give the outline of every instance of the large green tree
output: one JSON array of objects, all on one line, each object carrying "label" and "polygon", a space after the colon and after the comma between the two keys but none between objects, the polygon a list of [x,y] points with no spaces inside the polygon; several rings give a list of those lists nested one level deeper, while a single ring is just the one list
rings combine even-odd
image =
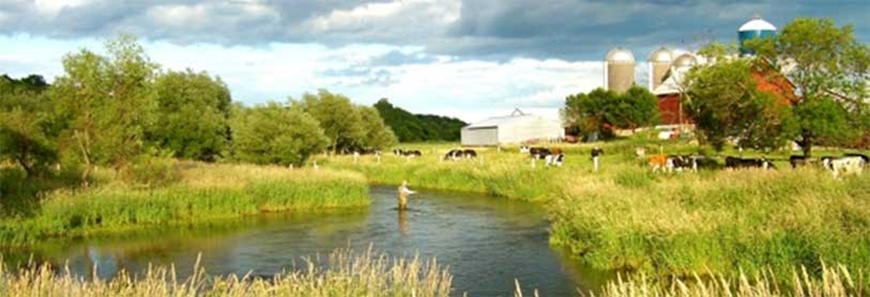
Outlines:
[{"label": "large green tree", "polygon": [[76,153],[85,165],[82,179],[86,186],[94,164],[106,164],[118,169],[124,168],[132,159],[142,152],[145,145],[145,133],[154,122],[157,105],[156,94],[153,85],[157,67],[145,54],[143,49],[131,35],[121,35],[105,43],[109,55],[105,57],[85,49],[77,53],[66,55],[63,60],[64,74],[56,79],[52,94],[59,112],[70,121],[65,135],[66,151]]},{"label": "large green tree", "polygon": [[48,167],[58,159],[44,128],[45,114],[40,112],[28,111],[20,107],[9,110],[0,110],[0,160],[7,160],[15,162],[24,170],[28,178],[43,174],[48,171]]},{"label": "large green tree", "polygon": [[229,125],[230,107],[232,99],[228,87],[217,77],[212,77],[204,72],[196,73],[189,69],[182,72],[169,71],[158,76],[155,83],[158,103],[157,112],[159,116],[149,134],[149,139],[161,148],[172,151],[176,157],[180,158],[213,161],[224,151],[229,141]]},{"label": "large green tree", "polygon": [[659,120],[658,99],[644,87],[634,86],[624,93],[619,93],[598,88],[588,93],[570,94],[566,99],[565,107],[561,111],[564,119],[583,131],[596,131],[608,133],[613,129],[633,129],[657,124]]},{"label": "large green tree", "polygon": [[728,138],[738,138],[740,146],[763,149],[771,149],[781,147],[795,136],[796,127],[789,103],[781,101],[771,93],[759,91],[757,82],[752,73],[763,73],[757,61],[744,59],[723,60],[717,63],[693,68],[685,77],[686,93],[684,99],[684,109],[695,123],[701,140],[713,145],[717,150],[721,150]]},{"label": "large green tree", "polygon": [[333,153],[362,146],[362,140],[366,137],[366,132],[362,124],[362,119],[361,115],[349,98],[343,95],[330,93],[326,90],[320,90],[317,94],[305,93],[300,100],[291,100],[293,108],[309,114],[315,118],[319,123],[325,134],[330,140],[329,145]]},{"label": "large green tree", "polygon": [[321,153],[326,147],[329,142],[318,122],[310,115],[277,103],[270,103],[265,105],[248,108],[236,106],[232,120],[233,146],[236,158],[242,161],[260,164],[303,165],[311,155]]},{"label": "large green tree", "polygon": [[865,44],[858,42],[854,35],[854,28],[850,25],[839,27],[830,19],[810,18],[798,18],[785,26],[775,38],[767,39],[759,39],[748,44],[756,51],[759,58],[770,64],[779,73],[783,74],[794,84],[801,99],[794,107],[794,114],[798,117],[799,129],[798,143],[803,147],[805,155],[810,156],[813,145],[847,145],[863,133],[867,133],[869,124],[867,103],[868,95],[868,79],[870,79],[870,48]]},{"label": "large green tree", "polygon": [[393,146],[398,142],[396,136],[390,128],[386,126],[377,109],[365,106],[359,106],[359,111],[365,135],[363,139],[361,148],[364,150],[382,150]]}]

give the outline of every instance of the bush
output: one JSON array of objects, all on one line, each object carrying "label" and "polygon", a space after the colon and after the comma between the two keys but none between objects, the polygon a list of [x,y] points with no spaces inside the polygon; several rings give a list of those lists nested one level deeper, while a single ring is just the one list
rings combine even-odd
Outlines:
[{"label": "bush", "polygon": [[238,110],[232,122],[235,156],[238,160],[259,164],[276,164],[284,166],[292,164],[298,166],[304,164],[311,155],[321,153],[326,147],[328,141],[318,123],[314,118],[307,114],[296,110],[292,110],[276,103]]},{"label": "bush", "polygon": [[177,161],[171,157],[163,156],[158,156],[142,155],[130,166],[125,169],[123,176],[127,182],[146,187],[162,187],[176,182],[180,180],[181,176],[177,167]]}]

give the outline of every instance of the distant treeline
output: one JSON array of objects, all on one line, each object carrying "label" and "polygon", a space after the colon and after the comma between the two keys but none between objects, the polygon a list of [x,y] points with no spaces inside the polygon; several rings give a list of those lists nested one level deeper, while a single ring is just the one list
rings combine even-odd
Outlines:
[{"label": "distant treeline", "polygon": [[433,115],[427,115],[413,114],[403,109],[393,106],[386,98],[382,98],[373,106],[377,109],[387,125],[391,128],[400,142],[441,141],[459,141],[461,128],[469,124],[465,122],[455,118]]}]

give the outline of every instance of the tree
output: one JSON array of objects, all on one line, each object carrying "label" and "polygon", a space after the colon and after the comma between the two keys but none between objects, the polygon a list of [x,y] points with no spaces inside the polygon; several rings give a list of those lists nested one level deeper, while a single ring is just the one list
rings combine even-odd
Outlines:
[{"label": "tree", "polygon": [[401,108],[393,106],[386,98],[381,98],[374,106],[377,110],[384,121],[392,130],[400,142],[439,141],[458,141],[461,137],[461,129],[469,124],[455,118],[433,115],[429,115],[413,114]]},{"label": "tree", "polygon": [[658,101],[657,97],[651,93],[648,89],[638,86],[632,86],[627,92],[618,95],[606,103],[607,107],[605,111],[605,119],[612,125],[617,128],[634,130],[640,127],[651,126],[657,124],[660,120],[659,116]]},{"label": "tree", "polygon": [[173,152],[175,157],[208,161],[213,161],[224,151],[229,141],[229,122],[231,98],[229,89],[218,77],[213,78],[204,72],[196,73],[189,69],[182,72],[169,71],[158,76],[155,83],[158,105],[157,112],[159,116],[149,135],[149,139],[159,147]]},{"label": "tree", "polygon": [[151,62],[145,54],[143,49],[132,36],[122,35],[106,43],[109,56],[103,57],[88,50],[82,50],[78,53],[65,56],[63,60],[65,74],[57,78],[51,93],[59,112],[70,121],[65,137],[70,146],[65,149],[71,152],[75,151],[86,165],[82,175],[83,184],[87,185],[90,172],[94,164],[108,164],[119,170],[143,150],[145,132],[153,124],[157,103],[153,85],[154,77],[157,65]]},{"label": "tree", "polygon": [[318,121],[325,134],[330,140],[329,145],[333,154],[340,151],[356,148],[363,144],[361,140],[365,138],[365,131],[362,124],[362,117],[349,98],[339,94],[333,94],[325,90],[320,90],[317,95],[308,93],[304,94],[301,100],[290,100],[293,108],[311,115]]},{"label": "tree", "polygon": [[52,149],[41,125],[41,121],[38,114],[32,112],[28,112],[21,108],[17,107],[9,111],[0,111],[0,160],[10,160],[18,164],[25,172],[28,178],[40,175],[48,171],[48,167],[57,160],[56,152]]},{"label": "tree", "polygon": [[587,94],[583,93],[569,95],[566,99],[566,104],[562,111],[562,114],[566,121],[572,122],[582,131],[588,132],[590,131],[607,132],[611,125],[607,121],[607,115],[612,102],[618,96],[615,92],[601,88],[597,88]]},{"label": "tree", "polygon": [[232,118],[233,147],[237,159],[258,164],[303,165],[311,155],[321,153],[326,147],[329,142],[318,122],[312,116],[276,103],[270,103],[266,105],[249,108],[237,108]]},{"label": "tree", "polygon": [[728,138],[739,138],[741,147],[748,147],[770,149],[781,147],[794,136],[795,124],[788,102],[782,102],[770,93],[759,91],[757,82],[752,76],[753,71],[761,71],[754,60],[739,60],[721,61],[712,65],[695,67],[686,75],[686,95],[684,99],[686,113],[695,121],[701,140],[711,144],[718,150],[722,149]]},{"label": "tree", "polygon": [[365,135],[363,143],[361,147],[364,150],[382,150],[394,146],[397,142],[396,137],[390,128],[386,126],[377,109],[372,107],[360,106],[359,110]]},{"label": "tree", "polygon": [[757,52],[759,58],[770,64],[772,68],[786,76],[794,85],[802,98],[794,106],[794,113],[799,119],[799,136],[797,142],[803,147],[805,156],[811,155],[812,146],[819,144],[838,145],[868,131],[868,87],[867,82],[870,77],[870,49],[867,45],[859,43],[854,36],[852,25],[837,28],[831,19],[807,18],[798,18],[785,26],[775,38],[755,40],[747,44]]}]

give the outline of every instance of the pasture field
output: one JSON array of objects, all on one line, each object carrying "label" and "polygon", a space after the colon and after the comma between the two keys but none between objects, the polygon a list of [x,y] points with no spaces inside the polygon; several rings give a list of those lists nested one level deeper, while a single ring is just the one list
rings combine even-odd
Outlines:
[{"label": "pasture field", "polygon": [[[824,264],[838,264],[862,276],[870,266],[870,177],[863,175],[834,179],[828,171],[816,168],[791,169],[787,160],[791,152],[742,152],[746,156],[765,156],[775,161],[778,170],[766,171],[758,169],[733,171],[718,169],[655,175],[635,153],[637,146],[646,147],[647,156],[661,151],[665,154],[713,154],[712,150],[683,141],[663,142],[642,134],[632,138],[594,144],[558,144],[566,153],[565,165],[561,168],[544,167],[542,160],[533,168],[528,156],[519,154],[517,147],[476,149],[482,158],[475,160],[441,161],[440,157],[458,144],[416,144],[401,147],[422,150],[424,157],[410,160],[386,153],[379,164],[372,156],[361,156],[355,165],[351,156],[321,157],[319,162],[333,168],[358,171],[375,183],[398,184],[407,179],[412,187],[479,192],[508,198],[535,201],[546,205],[550,214],[552,243],[569,247],[580,260],[597,268],[635,271],[661,276],[690,276],[696,274],[715,274],[736,278],[741,272],[752,275],[766,270],[788,283],[796,267],[805,267],[812,276],[820,276]],[[605,150],[600,171],[593,172],[589,153],[593,146],[600,146]],[[836,150],[816,150],[813,156],[838,155],[844,153]],[[722,155],[739,155],[735,150],[729,150]]]},{"label": "pasture field", "polygon": [[109,170],[99,171],[96,185],[86,189],[75,189],[63,188],[40,194],[37,202],[23,203],[13,203],[0,220],[0,242],[7,244],[24,244],[49,237],[80,236],[93,233],[116,232],[150,226],[173,224],[189,224],[212,220],[230,219],[265,212],[293,211],[297,210],[316,211],[348,207],[363,207],[370,203],[366,180],[358,173],[331,170],[297,169],[293,170],[281,167],[192,163],[183,163],[178,166],[179,180],[171,184],[158,187],[138,187],[122,181]]}]

